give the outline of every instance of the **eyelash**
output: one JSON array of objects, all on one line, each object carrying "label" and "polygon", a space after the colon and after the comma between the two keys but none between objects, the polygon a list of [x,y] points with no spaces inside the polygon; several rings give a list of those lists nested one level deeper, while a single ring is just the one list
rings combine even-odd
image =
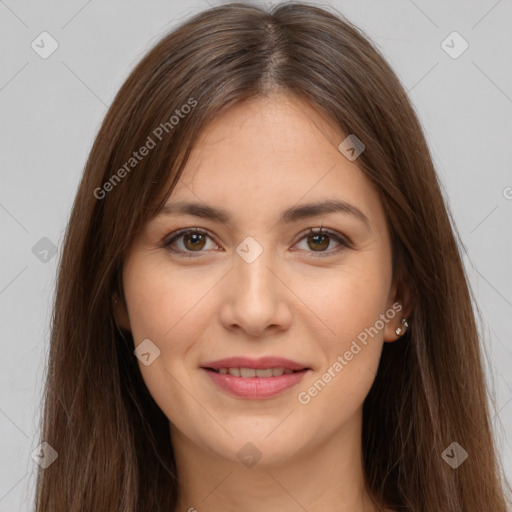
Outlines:
[{"label": "eyelash", "polygon": [[[327,235],[340,244],[337,248],[326,251],[309,251],[316,257],[327,257],[336,254],[345,248],[352,248],[352,243],[345,237],[343,237],[335,232],[324,229],[322,226],[316,231],[311,228],[300,237],[299,242],[308,236],[321,235]],[[206,251],[197,251],[197,255],[194,251],[185,251],[173,249],[171,245],[182,236],[190,234],[200,234],[212,238],[208,232],[200,228],[183,228],[171,234],[171,237],[163,242],[163,247],[173,253],[181,256],[194,257],[198,256]]]}]

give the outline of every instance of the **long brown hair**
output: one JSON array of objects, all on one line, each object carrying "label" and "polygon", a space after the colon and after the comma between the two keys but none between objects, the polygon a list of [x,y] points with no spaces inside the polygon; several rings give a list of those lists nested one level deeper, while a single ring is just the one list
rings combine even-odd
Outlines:
[{"label": "long brown hair", "polygon": [[[112,103],[92,147],[73,206],[62,253],[54,307],[41,437],[59,453],[56,461],[37,475],[36,512],[93,512],[173,510],[176,502],[177,480],[168,420],[147,391],[134,354],[134,339],[116,325],[112,297],[116,291],[122,299],[121,270],[127,249],[139,229],[157,213],[177,182],[198,135],[221,110],[243,100],[282,91],[308,102],[337,124],[344,134],[356,134],[366,147],[356,162],[380,194],[391,232],[394,269],[410,287],[414,308],[407,333],[396,343],[385,343],[376,379],[364,403],[363,422],[364,471],[368,488],[376,503],[399,510],[459,512],[506,511],[505,483],[496,455],[473,298],[461,259],[460,242],[447,208],[420,123],[396,75],[367,36],[338,13],[301,3],[283,3],[268,10],[236,2],[199,13],[164,37],[135,67]],[[455,441],[469,456],[456,470],[441,455]]]}]

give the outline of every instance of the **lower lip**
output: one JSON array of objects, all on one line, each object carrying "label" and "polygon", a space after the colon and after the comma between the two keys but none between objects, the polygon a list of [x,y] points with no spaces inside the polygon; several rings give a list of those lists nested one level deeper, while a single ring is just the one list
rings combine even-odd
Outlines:
[{"label": "lower lip", "polygon": [[276,377],[263,377],[265,378],[255,377],[247,378],[237,377],[227,374],[221,374],[214,371],[202,368],[210,377],[217,386],[226,391],[238,397],[249,399],[262,399],[274,396],[296,385],[301,381],[308,370],[304,370]]}]

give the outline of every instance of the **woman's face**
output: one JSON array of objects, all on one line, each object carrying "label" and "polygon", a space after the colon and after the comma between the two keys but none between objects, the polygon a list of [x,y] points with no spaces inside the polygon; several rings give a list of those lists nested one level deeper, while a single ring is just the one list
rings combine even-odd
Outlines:
[{"label": "woman's face", "polygon": [[[118,317],[132,332],[138,351],[140,371],[151,394],[170,421],[173,444],[185,443],[211,455],[238,462],[261,456],[259,463],[275,464],[308,453],[343,432],[359,433],[363,402],[375,377],[384,340],[394,341],[401,316],[392,279],[392,257],[390,239],[379,196],[354,161],[348,160],[337,147],[346,137],[307,105],[288,96],[276,95],[239,104],[217,117],[198,140],[180,180],[168,200],[168,206],[193,203],[197,207],[172,207],[150,221],[136,239],[127,255],[123,275],[127,314],[118,311]],[[343,205],[330,211],[305,206],[330,201]],[[182,228],[197,228],[198,233],[187,233],[171,239]],[[220,221],[209,209],[223,211]],[[259,358],[283,358],[288,361],[264,361]],[[220,361],[240,357],[250,361]],[[205,367],[227,368],[217,372]],[[323,235],[313,233],[323,227]]]}]

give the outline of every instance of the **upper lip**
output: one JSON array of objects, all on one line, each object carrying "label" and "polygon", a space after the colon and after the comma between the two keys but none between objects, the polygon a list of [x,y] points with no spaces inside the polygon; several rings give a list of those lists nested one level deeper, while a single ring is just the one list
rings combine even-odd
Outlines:
[{"label": "upper lip", "polygon": [[200,366],[203,368],[209,368],[217,370],[221,368],[241,368],[264,369],[282,367],[286,369],[297,370],[309,369],[308,366],[285,358],[279,357],[268,356],[255,359],[246,357],[231,357],[205,363]]}]

